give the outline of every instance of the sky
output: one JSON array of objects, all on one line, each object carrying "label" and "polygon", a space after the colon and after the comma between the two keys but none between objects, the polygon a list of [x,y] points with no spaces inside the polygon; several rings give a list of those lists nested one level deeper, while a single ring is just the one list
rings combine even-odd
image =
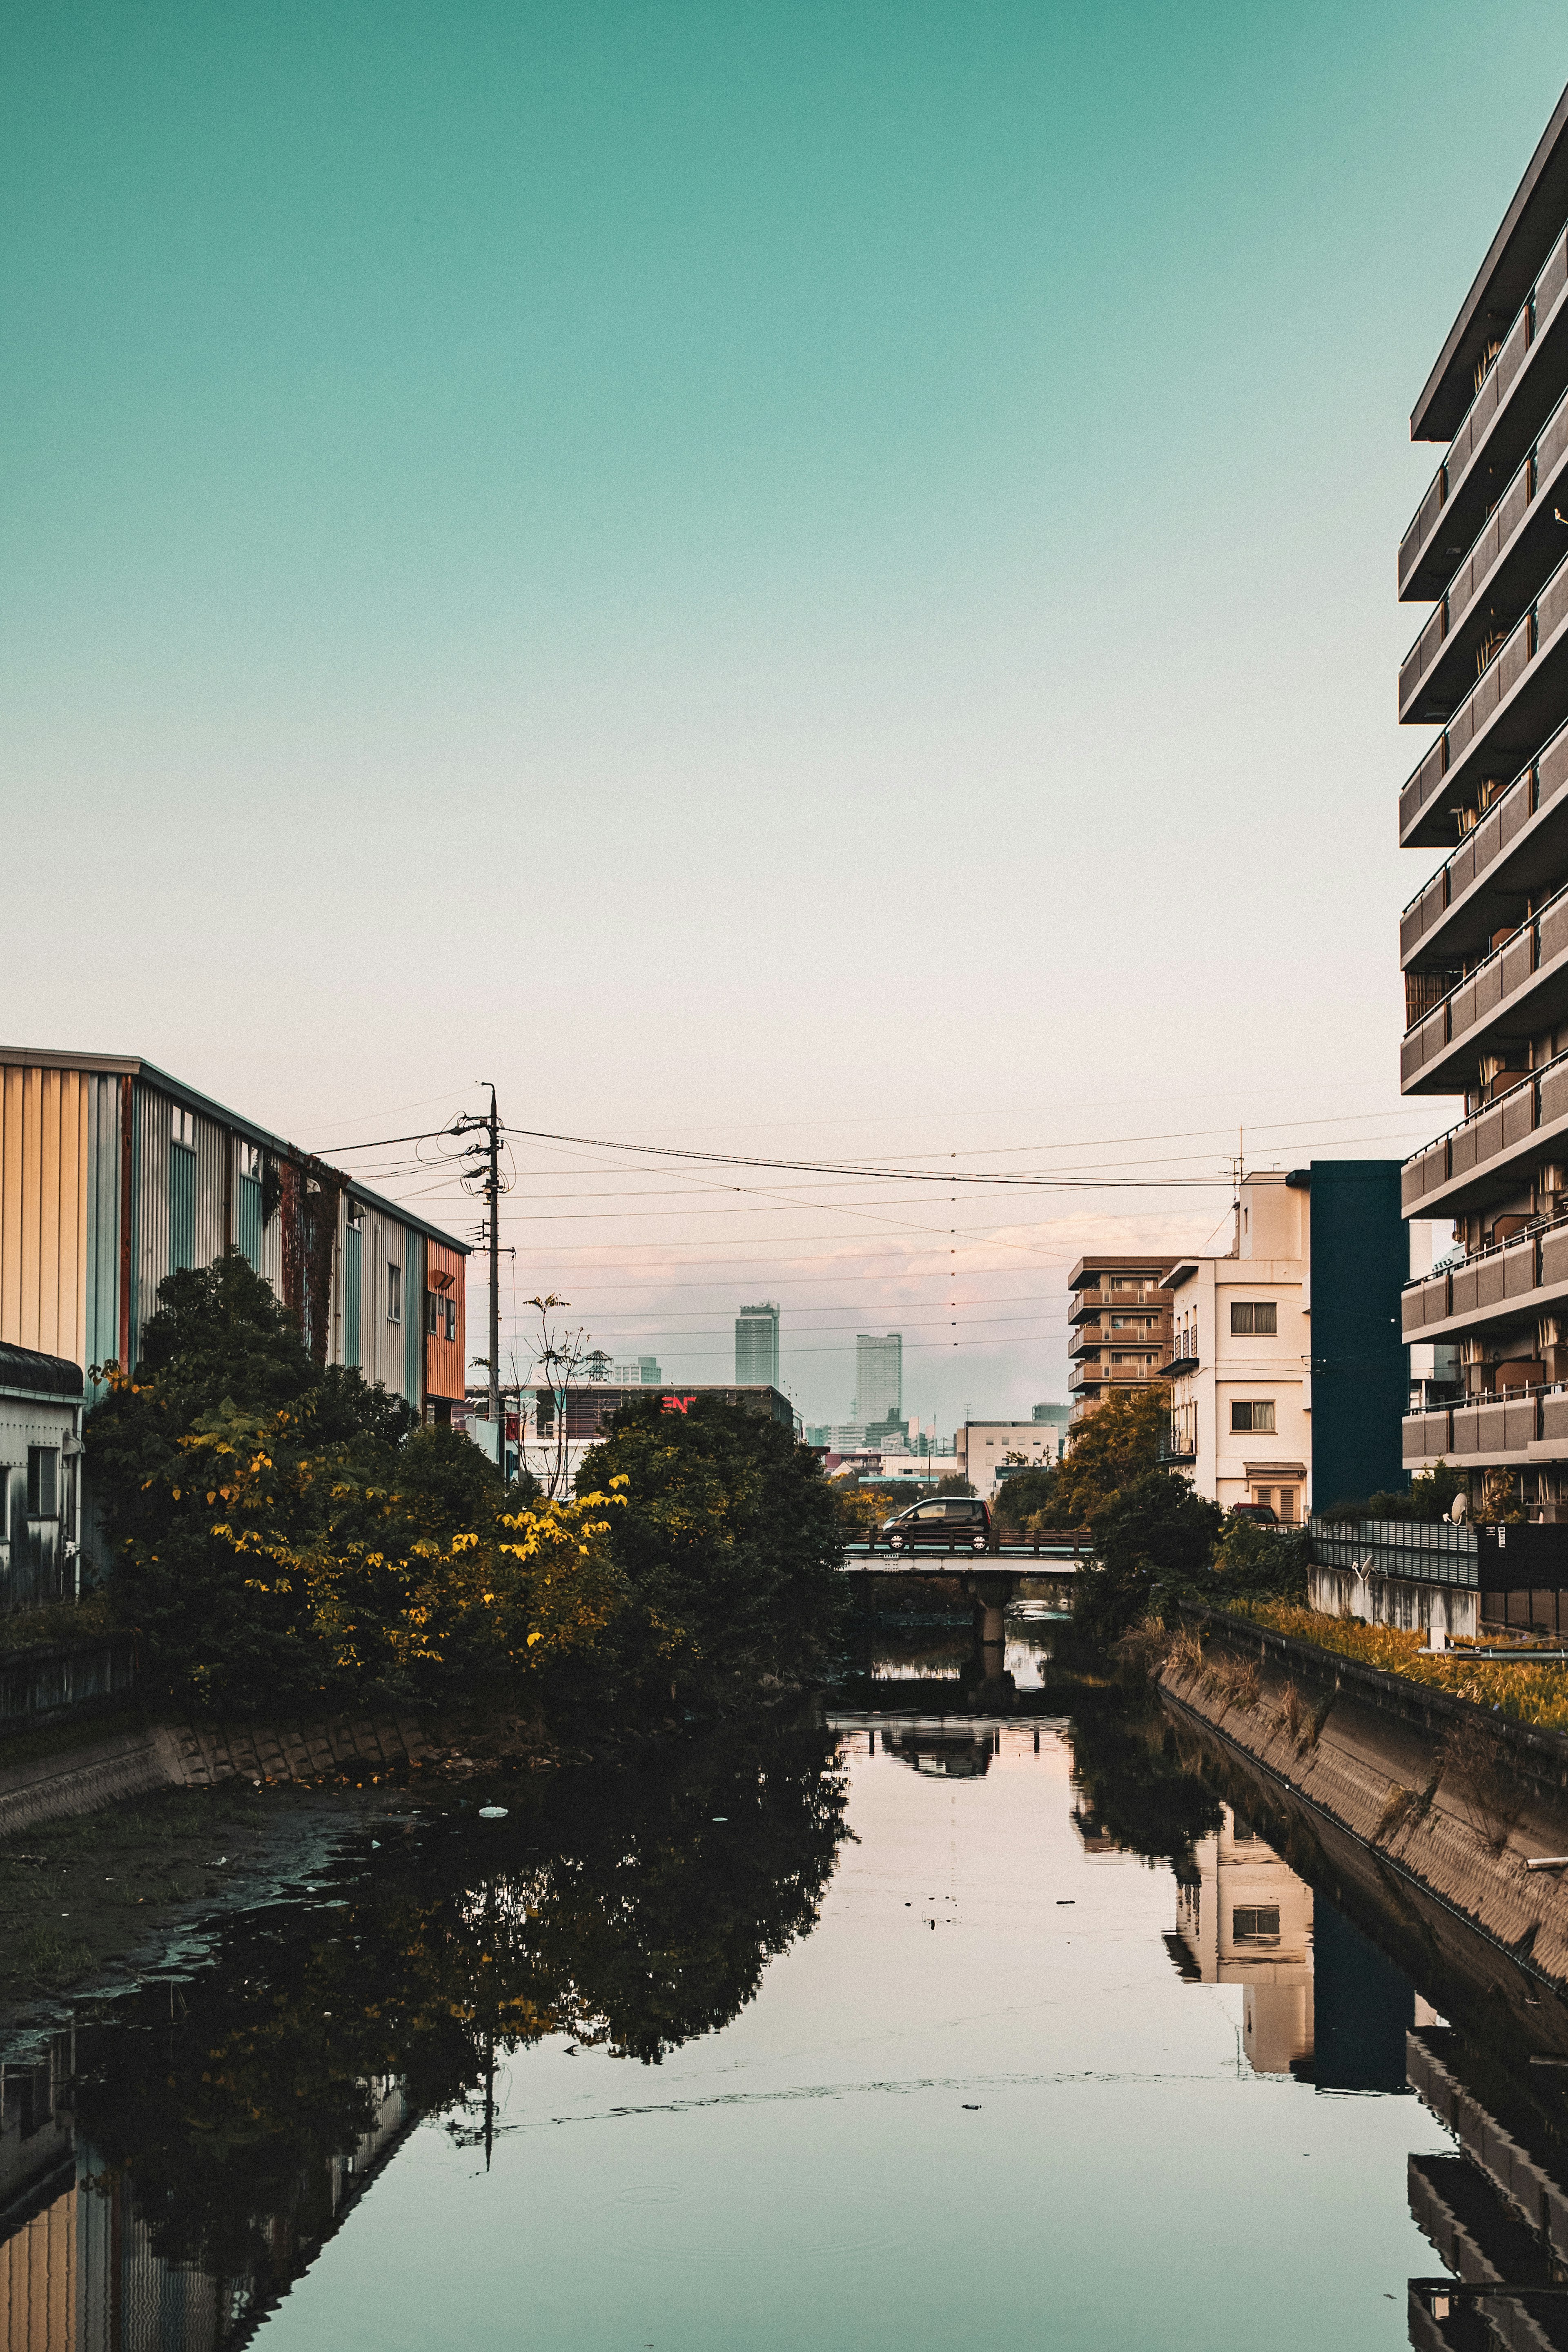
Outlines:
[{"label": "sky", "polygon": [[[1441,451],[1408,441],[1408,412],[1568,74],[1568,19],[1534,0],[1361,5],[23,5],[0,49],[0,761],[11,1042],[135,1053],[317,1150],[437,1130],[495,1084],[510,1129],[502,1353],[525,1373],[537,1294],[618,1360],[651,1351],[672,1379],[729,1378],[737,1307],[782,1301],[784,1378],[808,1421],[849,1412],[857,1329],[905,1331],[905,1408],[942,1426],[1066,1394],[1066,1268],[1082,1249],[1195,1248],[1225,1225],[1238,1129],[1248,1165],[1406,1153],[1456,1108],[1397,1096],[1397,913],[1436,861],[1395,849],[1395,793],[1426,740],[1394,725],[1395,667],[1423,614],[1394,601],[1394,549]],[[459,1234],[478,1221],[434,1139],[346,1160]],[[1047,1172],[1097,1188],[988,1189],[660,1159],[635,1146],[890,1169]]]}]

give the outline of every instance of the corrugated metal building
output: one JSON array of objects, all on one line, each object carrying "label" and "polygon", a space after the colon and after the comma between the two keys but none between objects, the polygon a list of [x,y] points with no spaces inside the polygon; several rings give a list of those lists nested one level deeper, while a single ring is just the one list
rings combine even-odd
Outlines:
[{"label": "corrugated metal building", "polygon": [[[134,1370],[143,1325],[156,1308],[159,1284],[172,1271],[207,1265],[233,1243],[297,1315],[317,1360],[355,1365],[431,1418],[445,1419],[464,1393],[466,1245],[278,1136],[136,1057],[0,1047],[0,1341],[70,1360],[87,1372],[111,1360]],[[426,1266],[436,1266],[443,1279],[430,1290]],[[89,1378],[87,1402],[102,1392]]]}]

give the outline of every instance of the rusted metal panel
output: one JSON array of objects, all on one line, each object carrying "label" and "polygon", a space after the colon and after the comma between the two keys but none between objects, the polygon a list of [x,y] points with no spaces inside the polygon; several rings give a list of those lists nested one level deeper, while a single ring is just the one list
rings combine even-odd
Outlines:
[{"label": "rusted metal panel", "polygon": [[426,1244],[425,1356],[426,1397],[460,1402],[465,1394],[466,1350],[466,1260],[463,1253],[432,1243]]}]

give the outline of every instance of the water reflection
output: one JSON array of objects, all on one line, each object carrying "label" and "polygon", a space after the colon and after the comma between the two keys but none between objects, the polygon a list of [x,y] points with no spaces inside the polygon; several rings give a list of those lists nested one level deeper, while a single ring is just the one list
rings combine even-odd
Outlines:
[{"label": "water reflection", "polygon": [[844,1788],[829,1735],[818,1730],[752,1728],[724,1732],[637,1770],[578,1778],[557,1797],[516,1790],[505,1822],[479,1822],[473,1808],[380,1824],[381,1836],[310,1899],[262,1911],[226,1930],[215,1963],[184,1980],[153,1983],[54,2038],[46,2051],[0,2072],[0,2347],[5,2352],[223,2346],[237,2338],[312,2256],[418,2115],[437,2115],[454,2143],[491,2146],[497,2060],[550,2034],[652,2065],[689,2038],[719,2030],[754,1997],[767,1960],[811,1928],[843,1834]]},{"label": "water reflection", "polygon": [[[96,2011],[0,2074],[0,2352],[188,2352],[247,2341],[433,2352],[487,2337],[594,2352],[652,2342],[699,2352],[999,2341],[1040,2320],[1039,2263],[974,2261],[977,2220],[993,2247],[1035,2247],[1048,2224],[1051,2341],[1073,2347],[1229,2342],[1212,2304],[1215,2214],[1226,2215],[1227,2293],[1260,2352],[1331,2332],[1342,2351],[1401,2339],[1433,2347],[1568,2342],[1568,2305],[1501,2292],[1568,2279],[1568,2070],[1533,2064],[1552,2037],[1460,1922],[1430,1922],[1369,1863],[1215,1744],[1024,1637],[997,1706],[964,1677],[968,1642],[924,1630],[863,1670],[821,1726],[732,1727],[610,1772],[507,1790],[508,1820],[481,1824],[473,1806],[380,1823],[329,1883],[224,1929],[213,1965]],[[1138,2218],[1107,2260],[1106,2213],[1132,2200]]]}]

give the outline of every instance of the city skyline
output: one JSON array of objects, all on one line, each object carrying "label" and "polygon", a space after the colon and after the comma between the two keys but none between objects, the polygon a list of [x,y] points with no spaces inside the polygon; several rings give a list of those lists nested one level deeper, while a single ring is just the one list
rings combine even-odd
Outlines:
[{"label": "city skyline", "polygon": [[[674,1378],[722,1378],[737,1294],[779,1299],[802,1410],[822,1412],[857,1328],[899,1326],[922,1410],[1019,1412],[1066,1385],[1065,1270],[1085,1251],[1202,1250],[1225,1213],[1240,1128],[1249,1165],[1414,1150],[1435,1121],[1399,1094],[1400,989],[1389,943],[1407,896],[1386,790],[1408,765],[1387,683],[1410,638],[1388,558],[1431,473],[1401,425],[1453,300],[1452,255],[1483,251],[1568,68],[1568,30],[1543,5],[1336,9],[1289,21],[1251,0],[1213,18],[998,6],[980,37],[959,7],[714,18],[683,5],[615,39],[595,11],[475,3],[458,30],[413,15],[197,18],[153,1],[17,22],[6,79],[1,723],[16,870],[67,873],[83,935],[120,942],[169,915],[167,953],[116,953],[113,992],[59,989],[48,894],[23,892],[12,914],[11,1026],[18,1041],[145,1055],[321,1153],[442,1126],[494,1080],[511,1121],[501,1350],[522,1369],[532,1296],[558,1295],[615,1361],[652,1353]],[[456,1226],[472,1213],[428,1142],[353,1160],[377,1188]],[[1432,237],[1426,92],[1487,58]],[[1141,908],[1116,958],[1078,951],[1089,876]],[[1069,1171],[1098,1192],[944,1188],[942,1169]],[[437,941],[486,976],[455,1032],[436,977]],[[795,1162],[763,1170],[671,1161],[641,1146]],[[1182,1055],[1149,1012],[1180,972]],[[902,1162],[931,1183],[814,1172]]]}]

